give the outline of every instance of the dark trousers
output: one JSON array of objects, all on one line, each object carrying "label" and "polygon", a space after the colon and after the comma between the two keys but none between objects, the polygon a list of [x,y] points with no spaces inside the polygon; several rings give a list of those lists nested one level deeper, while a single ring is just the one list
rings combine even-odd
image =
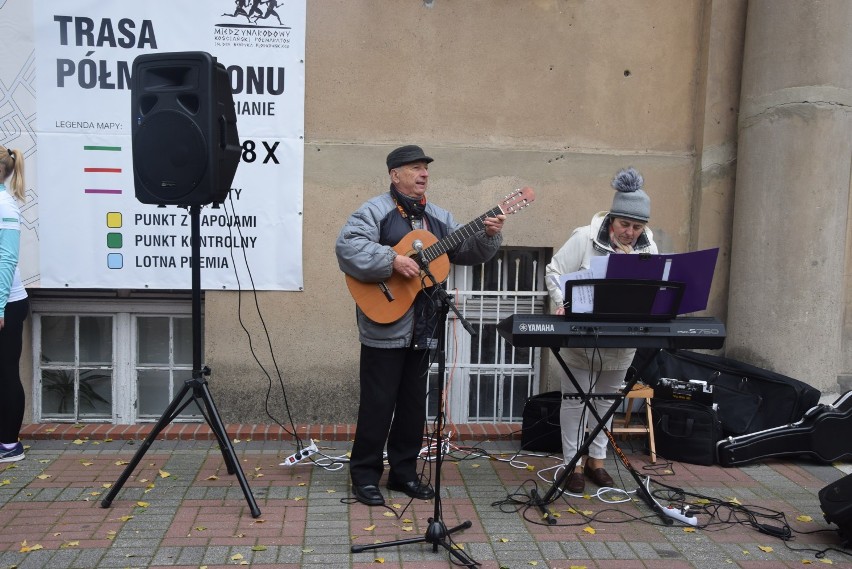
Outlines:
[{"label": "dark trousers", "polygon": [[362,344],[360,358],[360,399],[355,438],[350,457],[350,474],[353,485],[378,485],[383,472],[383,452],[386,441],[389,467],[389,477],[400,482],[417,480],[417,458],[422,445],[426,414],[425,401],[429,363],[429,350],[371,348]]},{"label": "dark trousers", "polygon": [[0,443],[17,443],[23,420],[25,405],[25,393],[21,382],[19,365],[22,351],[23,325],[29,311],[29,302],[27,298],[22,300],[8,303],[5,308],[4,326],[0,331]]}]

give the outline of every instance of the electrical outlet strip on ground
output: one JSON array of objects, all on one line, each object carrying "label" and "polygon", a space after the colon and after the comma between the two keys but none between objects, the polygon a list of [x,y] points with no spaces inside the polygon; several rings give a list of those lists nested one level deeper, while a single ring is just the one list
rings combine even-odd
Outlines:
[{"label": "electrical outlet strip on ground", "polygon": [[289,456],[279,465],[281,466],[292,466],[318,452],[318,449],[311,438],[309,446],[301,448],[303,449]]},{"label": "electrical outlet strip on ground", "polygon": [[696,517],[688,514],[687,512],[683,512],[671,506],[663,508],[663,513],[669,517],[682,522],[682,523],[687,524],[693,526],[697,526],[698,522]]}]

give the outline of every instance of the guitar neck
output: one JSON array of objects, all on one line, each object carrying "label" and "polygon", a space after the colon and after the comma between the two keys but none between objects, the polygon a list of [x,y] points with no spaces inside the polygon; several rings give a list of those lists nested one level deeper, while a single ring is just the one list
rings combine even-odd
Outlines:
[{"label": "guitar neck", "polygon": [[503,212],[499,205],[495,207],[423,250],[423,255],[426,261],[430,262],[439,257],[460,244],[465,240],[484,228],[484,219],[488,217],[495,217]]}]

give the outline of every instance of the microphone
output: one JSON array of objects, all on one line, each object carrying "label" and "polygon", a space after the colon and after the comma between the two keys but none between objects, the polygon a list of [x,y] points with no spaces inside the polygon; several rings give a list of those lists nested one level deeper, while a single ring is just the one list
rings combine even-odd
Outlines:
[{"label": "microphone", "polygon": [[412,243],[412,247],[416,253],[415,258],[422,267],[427,265],[423,256],[423,243],[420,239],[415,239]]}]

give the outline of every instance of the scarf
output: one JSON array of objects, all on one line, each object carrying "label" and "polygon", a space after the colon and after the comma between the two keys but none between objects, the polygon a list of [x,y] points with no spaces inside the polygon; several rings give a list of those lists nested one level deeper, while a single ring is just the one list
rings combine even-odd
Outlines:
[{"label": "scarf", "polygon": [[390,190],[391,196],[399,211],[403,218],[407,219],[412,225],[422,219],[424,215],[426,207],[426,199],[425,195],[419,199],[406,196],[401,193],[391,183]]},{"label": "scarf", "polygon": [[631,244],[627,245],[623,244],[615,238],[613,229],[611,224],[609,230],[609,237],[611,246],[615,253],[622,253],[629,254],[633,252],[637,241],[638,241],[638,236]]}]

